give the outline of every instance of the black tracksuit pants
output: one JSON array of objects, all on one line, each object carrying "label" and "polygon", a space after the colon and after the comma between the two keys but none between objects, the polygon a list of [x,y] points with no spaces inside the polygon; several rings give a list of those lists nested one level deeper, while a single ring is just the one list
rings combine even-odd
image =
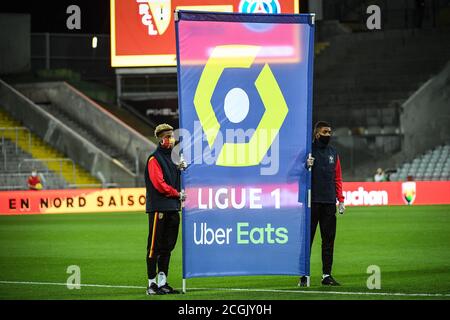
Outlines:
[{"label": "black tracksuit pants", "polygon": [[149,232],[146,258],[148,279],[152,279],[156,277],[157,273],[164,272],[168,277],[168,272],[171,252],[175,247],[177,240],[179,228],[180,220],[179,212],[174,211],[172,212],[154,212],[148,213],[149,223]]},{"label": "black tracksuit pants", "polygon": [[311,208],[311,239],[310,244],[312,248],[312,246],[314,237],[318,223],[320,225],[320,229],[322,241],[322,268],[323,274],[327,274],[331,275],[333,259],[334,242],[336,233],[336,204],[318,203],[312,203]]}]

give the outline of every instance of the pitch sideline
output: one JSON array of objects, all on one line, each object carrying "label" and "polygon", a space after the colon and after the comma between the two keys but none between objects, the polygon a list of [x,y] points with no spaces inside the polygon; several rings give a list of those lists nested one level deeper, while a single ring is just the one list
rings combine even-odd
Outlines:
[{"label": "pitch sideline", "polygon": [[[290,290],[272,289],[230,288],[188,288],[188,290],[199,291],[211,290],[216,291],[229,291],[260,292],[283,293],[294,293],[317,294],[351,295],[362,295],[393,296],[420,297],[450,297],[450,294],[426,293],[398,293],[376,292],[352,292],[305,290]],[[0,284],[10,284],[33,285],[44,285],[67,286],[67,283],[40,282],[20,281],[14,281],[0,280]],[[146,289],[146,287],[140,286],[115,285],[93,284],[80,284],[80,287],[94,287],[111,288],[134,289]]]}]

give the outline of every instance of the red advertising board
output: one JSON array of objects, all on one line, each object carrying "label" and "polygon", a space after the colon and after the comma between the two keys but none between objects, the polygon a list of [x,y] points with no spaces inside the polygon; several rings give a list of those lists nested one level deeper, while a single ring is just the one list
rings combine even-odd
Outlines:
[{"label": "red advertising board", "polygon": [[450,181],[413,181],[411,182],[348,182],[343,184],[343,188],[346,204],[352,206],[390,205],[422,205],[445,204],[450,204]]},{"label": "red advertising board", "polygon": [[223,12],[266,13],[299,13],[299,0],[271,0],[267,1],[253,0],[110,0],[111,4],[110,16],[111,20],[111,62],[113,67],[162,66],[176,66],[176,58],[174,16],[174,10],[212,11]]},{"label": "red advertising board", "polygon": [[98,189],[58,190],[24,191],[8,191],[0,192],[0,215],[29,214],[46,214],[69,213],[115,212],[138,211],[145,212],[145,188],[119,188],[117,189]]},{"label": "red advertising board", "polygon": [[[35,191],[6,191],[0,192],[0,215],[75,213],[145,211],[145,188],[123,188],[118,189],[49,190]],[[417,205],[450,204],[450,181],[421,181],[419,182],[348,182],[343,184],[343,189],[346,205],[351,206]],[[285,205],[297,206],[297,195],[292,184],[268,185],[260,186],[262,191],[280,189],[280,200]],[[210,191],[202,190],[198,189],[187,190],[187,196],[186,206],[199,205],[194,202],[198,201],[202,205],[206,206],[208,202],[209,192],[214,192],[213,187]],[[261,202],[265,205],[273,205],[273,199],[261,197]],[[240,203],[241,190],[237,187],[233,187],[237,196],[236,201]]]}]

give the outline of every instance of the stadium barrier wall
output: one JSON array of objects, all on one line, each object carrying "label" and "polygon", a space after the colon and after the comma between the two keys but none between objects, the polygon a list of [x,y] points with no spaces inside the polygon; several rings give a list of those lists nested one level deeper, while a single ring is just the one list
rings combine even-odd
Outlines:
[{"label": "stadium barrier wall", "polygon": [[35,104],[28,98],[0,79],[0,105],[6,109],[13,117],[19,120],[47,143],[56,149],[62,152],[72,159],[78,164],[87,169],[91,174],[100,178],[99,173],[104,177],[106,183],[116,183],[120,186],[135,186],[136,179],[135,175],[131,171],[115,161],[107,154],[73,130]]},{"label": "stadium barrier wall", "polygon": [[417,90],[402,106],[403,111],[400,116],[401,130],[404,137],[404,142],[402,152],[407,160],[409,160],[422,153],[427,151],[440,144],[444,144],[450,142],[450,128],[449,124],[450,114],[450,61],[446,66],[436,75],[430,79]]},{"label": "stadium barrier wall", "polygon": [[[121,212],[145,212],[145,188],[118,188],[116,189],[94,189],[23,191],[8,191],[0,192],[0,215],[35,214],[76,213]],[[343,184],[346,206],[377,206],[400,205],[419,205],[450,204],[450,181],[420,181],[416,182],[348,182]],[[191,205],[195,200],[197,189],[187,190],[188,200],[185,205]],[[293,205],[297,201],[295,196],[289,198]],[[284,192],[289,192],[287,184]],[[197,201],[202,201],[198,196]]]},{"label": "stadium barrier wall", "polygon": [[[100,106],[81,92],[65,82],[51,82],[47,83],[41,83],[18,85],[17,88],[28,97],[33,100],[33,96],[42,99],[46,99],[80,122],[90,125],[90,128],[102,139],[133,160],[139,157],[140,168],[144,167],[148,155],[156,149],[156,145],[144,136],[110,113],[106,111]],[[134,170],[136,168],[129,168]]]}]

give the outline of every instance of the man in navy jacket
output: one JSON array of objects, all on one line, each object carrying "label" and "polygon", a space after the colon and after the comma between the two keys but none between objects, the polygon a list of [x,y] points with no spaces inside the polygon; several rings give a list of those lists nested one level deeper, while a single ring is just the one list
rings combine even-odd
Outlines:
[{"label": "man in navy jacket", "polygon": [[[310,244],[312,245],[317,226],[319,223],[322,240],[322,269],[323,273],[322,280],[322,284],[335,286],[340,284],[331,276],[333,259],[334,243],[336,231],[336,202],[338,201],[339,213],[343,214],[345,210],[344,199],[342,188],[342,177],[340,161],[337,151],[329,143],[331,136],[331,125],[324,121],[318,121],[314,128],[314,138],[312,146],[312,156],[307,159],[306,164],[308,168],[312,168],[311,197],[311,239]],[[305,276],[300,278],[299,286],[306,286],[307,280]]]}]

